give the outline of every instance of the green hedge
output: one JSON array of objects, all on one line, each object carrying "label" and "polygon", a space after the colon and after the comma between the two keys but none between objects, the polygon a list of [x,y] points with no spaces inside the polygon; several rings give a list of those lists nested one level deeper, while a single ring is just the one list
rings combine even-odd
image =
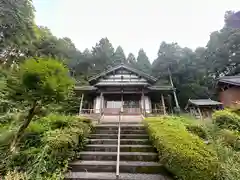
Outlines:
[{"label": "green hedge", "polygon": [[225,144],[224,145],[232,147],[234,150],[239,151],[240,149],[240,133],[236,131],[231,131],[227,129],[224,129],[220,131],[219,134],[219,138],[223,140],[221,141]]},{"label": "green hedge", "polygon": [[213,115],[213,119],[214,123],[220,127],[220,128],[225,129],[235,130],[240,131],[240,116],[230,110],[223,110],[219,111],[216,111]]},{"label": "green hedge", "polygon": [[217,180],[219,175],[220,169],[216,153],[207,147],[204,143],[199,137],[188,132],[182,120],[175,117],[168,116],[161,118],[162,117],[154,118],[147,118],[145,121],[150,137],[155,147],[159,153],[160,162],[165,165],[168,170],[179,178],[183,180]]},{"label": "green hedge", "polygon": [[186,125],[187,130],[192,133],[198,136],[203,139],[207,139],[207,134],[205,130],[202,126],[203,125],[193,124],[191,125]]}]

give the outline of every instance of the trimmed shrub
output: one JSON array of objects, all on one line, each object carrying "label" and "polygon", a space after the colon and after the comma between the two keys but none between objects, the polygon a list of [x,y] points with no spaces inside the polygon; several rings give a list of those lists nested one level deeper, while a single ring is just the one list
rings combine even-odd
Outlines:
[{"label": "trimmed shrub", "polygon": [[219,134],[220,138],[224,141],[223,142],[226,146],[230,146],[234,149],[236,150],[240,150],[240,136],[238,132],[231,131],[226,129],[224,129],[220,131]]},{"label": "trimmed shrub", "polygon": [[203,127],[200,125],[196,125],[198,124],[194,125],[187,125],[186,127],[188,131],[198,136],[203,139],[207,139],[207,134]]},{"label": "trimmed shrub", "polygon": [[231,110],[222,110],[220,111],[216,111],[213,115],[213,119],[215,124],[219,126],[220,128],[225,129],[236,130],[240,131],[240,115],[239,117],[236,113],[229,111]]},{"label": "trimmed shrub", "polygon": [[184,125],[177,117],[172,117],[170,116],[162,118],[160,117],[153,119],[146,119],[146,124],[151,139],[155,147],[158,151],[161,163],[163,163],[168,170],[179,178],[183,180],[215,180],[219,179],[219,174],[220,167],[216,153],[209,148],[199,137],[192,134],[188,132]]}]

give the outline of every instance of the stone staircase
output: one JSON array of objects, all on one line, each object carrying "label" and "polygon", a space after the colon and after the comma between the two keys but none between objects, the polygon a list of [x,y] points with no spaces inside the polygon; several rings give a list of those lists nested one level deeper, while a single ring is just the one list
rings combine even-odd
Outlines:
[{"label": "stone staircase", "polygon": [[[89,144],[87,145],[86,150],[80,153],[80,159],[76,161],[69,164],[70,172],[66,174],[65,179],[72,180],[111,180],[116,179],[116,169],[117,153],[118,131],[118,123],[109,123],[96,125],[95,132],[91,136],[89,140]],[[146,133],[142,124],[134,122],[135,123],[127,123],[121,124],[120,157],[120,161],[119,166],[120,174],[119,179],[124,180],[169,180],[167,172],[162,165],[158,163],[158,155],[150,144],[148,140],[148,136]]]}]

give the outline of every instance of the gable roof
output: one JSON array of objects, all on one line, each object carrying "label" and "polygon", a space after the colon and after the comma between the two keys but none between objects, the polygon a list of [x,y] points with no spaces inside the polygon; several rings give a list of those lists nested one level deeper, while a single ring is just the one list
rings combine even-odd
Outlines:
[{"label": "gable roof", "polygon": [[220,102],[209,99],[189,99],[186,107],[185,108],[186,110],[189,106],[189,105],[204,106],[211,106],[222,105],[222,103]]},{"label": "gable roof", "polygon": [[125,64],[121,64],[116,66],[115,66],[97,75],[90,78],[89,81],[90,83],[95,80],[99,79],[99,78],[108,74],[111,72],[115,71],[119,69],[123,69],[122,68],[134,73],[139,75],[140,76],[141,76],[152,82],[156,82],[157,80],[156,78],[147,74],[146,73],[131,67]]},{"label": "gable roof", "polygon": [[240,86],[240,75],[235,75],[237,76],[226,76],[219,78],[219,81],[217,82],[220,82],[229,84],[237,86]]}]

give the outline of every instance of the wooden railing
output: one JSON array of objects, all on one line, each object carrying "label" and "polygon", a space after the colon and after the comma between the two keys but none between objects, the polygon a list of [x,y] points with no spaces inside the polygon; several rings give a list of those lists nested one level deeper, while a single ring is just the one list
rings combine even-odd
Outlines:
[{"label": "wooden railing", "polygon": [[[123,112],[121,113],[126,114],[147,114],[145,113],[150,112],[152,114],[156,114],[163,115],[164,113],[164,112],[162,108],[160,109],[145,109],[145,112],[144,109],[138,108],[122,108]],[[97,114],[102,113],[109,114],[118,115],[120,110],[122,109],[120,108],[105,108],[101,113],[101,109],[82,109],[82,110],[80,114]]]},{"label": "wooden railing", "polygon": [[80,114],[93,114],[97,112],[99,112],[100,114],[100,109],[82,109]]},{"label": "wooden railing", "polygon": [[159,109],[152,109],[152,114],[164,114],[164,112],[163,108]]}]

